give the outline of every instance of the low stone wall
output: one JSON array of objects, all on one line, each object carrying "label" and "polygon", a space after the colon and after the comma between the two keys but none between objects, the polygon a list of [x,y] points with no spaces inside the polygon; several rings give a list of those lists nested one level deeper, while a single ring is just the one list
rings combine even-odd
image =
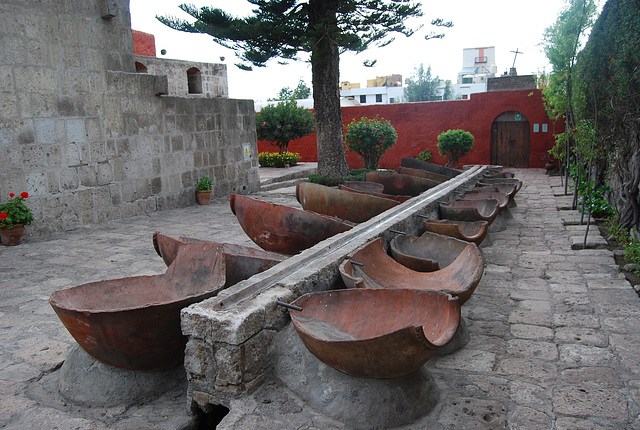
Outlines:
[{"label": "low stone wall", "polygon": [[337,268],[348,254],[373,239],[381,236],[387,244],[395,234],[391,229],[419,235],[423,230],[421,218],[415,215],[422,214],[434,219],[438,219],[438,202],[453,200],[455,192],[473,187],[486,170],[488,166],[473,166],[460,175],[343,233],[330,238],[290,258],[268,270],[225,290],[215,297],[183,309],[181,316],[183,333],[188,336],[185,363],[189,381],[188,398],[205,411],[213,405],[221,404],[229,408],[230,400],[253,390],[262,383],[272,364],[269,348],[277,333],[285,328],[290,321],[287,311],[277,306],[276,301],[290,302],[308,292],[344,288]]},{"label": "low stone wall", "polygon": [[[138,67],[143,66],[147,68],[147,73],[155,75],[166,75],[169,81],[168,92],[168,96],[185,97],[205,97],[209,98],[216,97],[228,97],[227,65],[219,63],[207,63],[167,59],[136,55],[135,60]],[[195,93],[189,92],[188,71],[192,69],[197,69],[200,82],[199,88],[200,92]]]}]

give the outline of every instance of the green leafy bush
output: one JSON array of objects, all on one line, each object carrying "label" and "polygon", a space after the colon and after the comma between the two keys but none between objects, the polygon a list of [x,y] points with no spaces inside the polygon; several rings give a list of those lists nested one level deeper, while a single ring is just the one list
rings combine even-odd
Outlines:
[{"label": "green leafy bush", "polygon": [[276,167],[281,168],[287,165],[291,166],[295,166],[301,157],[300,154],[288,152],[278,153],[262,152],[257,155],[260,167]]},{"label": "green leafy bush", "polygon": [[[591,211],[591,215],[595,218],[604,218],[614,214],[614,209],[607,201],[604,197],[606,192],[607,194],[610,190],[610,186],[605,185],[591,191],[590,196],[585,189],[579,190],[580,193],[584,202],[584,210],[588,213],[589,209]],[[594,180],[587,185],[589,186],[593,186],[595,182]]]},{"label": "green leafy bush", "polygon": [[197,190],[203,191],[207,191],[212,190],[212,183],[211,179],[205,176],[199,180],[197,187]]},{"label": "green leafy bush", "polygon": [[[637,267],[640,267],[640,242],[637,237],[637,231],[631,228],[631,232],[619,227],[618,220],[613,217],[610,217],[606,224],[607,229],[609,234],[619,245],[623,247],[624,254],[624,258]],[[638,270],[633,273],[640,276],[640,270]]]},{"label": "green leafy bush", "polygon": [[271,142],[278,146],[280,153],[288,152],[288,146],[290,141],[309,135],[315,131],[315,119],[313,113],[309,110],[303,107],[298,107],[296,100],[289,100],[275,105],[269,105],[261,109],[261,111],[256,113],[256,129],[258,139]]},{"label": "green leafy bush", "polygon": [[377,116],[373,119],[363,117],[358,121],[354,120],[347,126],[347,130],[345,134],[345,140],[348,150],[359,154],[366,168],[373,170],[377,169],[379,160],[382,156],[397,140],[397,134],[390,122]]},{"label": "green leafy bush", "polygon": [[351,181],[363,181],[365,173],[373,170],[371,169],[361,168],[363,169],[354,169],[350,170],[350,175],[345,177],[334,177],[320,176],[316,174],[311,174],[308,178],[308,182],[316,183],[328,186],[337,186],[346,182]]},{"label": "green leafy bush", "polygon": [[459,129],[454,129],[442,133],[437,137],[438,141],[438,146],[440,155],[446,155],[449,159],[446,165],[448,167],[460,168],[459,159],[468,153],[474,145],[474,137],[470,132]]}]

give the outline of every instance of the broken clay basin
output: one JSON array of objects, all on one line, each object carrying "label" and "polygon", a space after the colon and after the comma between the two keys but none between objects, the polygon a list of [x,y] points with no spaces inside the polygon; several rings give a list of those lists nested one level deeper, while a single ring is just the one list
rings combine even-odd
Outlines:
[{"label": "broken clay basin", "polygon": [[484,268],[482,257],[474,254],[467,256],[459,262],[433,272],[420,272],[410,269],[399,263],[387,254],[382,239],[378,238],[368,243],[357,250],[339,265],[339,272],[347,288],[402,289],[411,289],[427,291],[441,291],[458,298],[461,306],[470,297],[477,286],[482,276]]},{"label": "broken clay basin", "polygon": [[433,163],[427,162],[414,158],[404,157],[401,161],[401,166],[414,169],[419,169],[431,172],[451,178],[455,177],[462,173],[462,170],[450,168],[445,166],[438,165]]},{"label": "broken clay basin", "polygon": [[139,276],[94,282],[52,292],[49,301],[55,312],[73,337],[84,350],[102,363],[123,369],[147,371],[168,369],[183,362],[186,340],[180,329],[180,310],[190,305],[215,295],[223,288],[225,281],[224,258],[219,244],[203,243],[193,243],[181,248],[175,260],[163,275]]},{"label": "broken clay basin", "polygon": [[293,255],[313,246],[321,241],[337,234],[350,230],[355,224],[332,217],[283,205],[274,204],[244,196],[232,194],[230,198],[230,206],[232,211],[236,216],[242,228],[252,241],[265,250],[282,254]]},{"label": "broken clay basin", "polygon": [[493,199],[484,199],[480,200],[459,200],[446,203],[440,203],[439,208],[441,218],[458,221],[487,221],[490,225],[495,219],[499,210],[498,201]]},{"label": "broken clay basin", "polygon": [[482,244],[488,233],[489,222],[485,221],[456,221],[444,219],[442,220],[427,220],[422,223],[426,231],[443,235],[444,235],[474,243],[479,246]]},{"label": "broken clay basin", "polygon": [[425,170],[406,167],[400,166],[397,173],[410,175],[428,179],[436,181],[441,183],[447,181],[452,178],[447,176]]},{"label": "broken clay basin", "polygon": [[403,203],[412,197],[408,195],[399,195],[385,194],[383,193],[384,185],[376,182],[358,181],[346,181],[343,185],[339,185],[339,189],[355,193],[365,194],[394,200],[400,203]]},{"label": "broken clay basin", "polygon": [[506,208],[509,202],[509,195],[505,193],[488,191],[484,192],[471,192],[465,193],[460,196],[459,200],[487,200],[492,199],[498,201],[498,208],[502,209]]},{"label": "broken clay basin", "polygon": [[466,194],[471,194],[492,192],[496,192],[504,194],[508,196],[509,201],[508,206],[514,204],[514,197],[516,193],[517,184],[505,184],[507,183],[500,184],[482,185],[481,183],[476,187],[467,191]]},{"label": "broken clay basin", "polygon": [[431,291],[380,289],[347,289],[308,293],[298,298],[292,305],[300,307],[301,311],[290,309],[291,319],[302,341],[314,355],[328,365],[351,376],[366,378],[397,378],[416,371],[433,356],[436,350],[445,346],[453,339],[460,321],[460,303],[448,294]]},{"label": "broken clay basin", "polygon": [[[423,272],[432,272],[443,269],[452,265],[456,265],[458,274],[464,278],[461,282],[479,282],[482,276],[484,263],[479,249],[476,244],[442,235],[426,232],[419,236],[407,234],[397,236],[391,240],[389,246],[393,259],[412,270]],[[481,270],[474,270],[479,266]]]},{"label": "broken clay basin", "polygon": [[384,187],[382,191],[386,194],[417,196],[423,192],[440,184],[440,182],[424,178],[392,172],[380,171],[371,171],[365,173],[364,177],[366,181],[381,183]]},{"label": "broken clay basin", "polygon": [[506,184],[515,186],[515,190],[514,194],[520,190],[522,186],[522,181],[516,178],[484,178],[478,183],[483,186],[487,185],[490,186],[494,186],[502,184]]},{"label": "broken clay basin", "polygon": [[[225,243],[221,243],[221,247],[225,262],[225,283],[224,288],[231,286],[256,274],[264,271],[285,260],[287,256],[255,248],[235,244]],[[214,242],[207,242],[193,238],[181,237],[177,239],[159,232],[153,232],[153,244],[156,251],[163,260],[167,266],[171,265],[175,259],[181,247],[188,243],[216,243]]]},{"label": "broken clay basin", "polygon": [[365,194],[352,192],[309,182],[301,182],[296,187],[296,197],[304,210],[331,216],[357,223],[365,222],[374,217],[399,204],[397,201]]}]

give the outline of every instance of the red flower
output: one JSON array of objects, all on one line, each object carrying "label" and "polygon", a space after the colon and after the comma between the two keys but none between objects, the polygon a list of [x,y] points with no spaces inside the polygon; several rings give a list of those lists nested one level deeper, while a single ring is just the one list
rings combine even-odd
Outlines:
[{"label": "red flower", "polygon": [[0,219],[4,220],[7,219],[8,215],[6,212],[1,212],[0,215]]},{"label": "red flower", "polygon": [[15,197],[15,194],[14,193],[10,193],[9,196],[11,197]]},{"label": "red flower", "polygon": [[27,196],[29,196],[27,192],[22,192],[21,194],[21,198],[25,199],[29,197]]}]

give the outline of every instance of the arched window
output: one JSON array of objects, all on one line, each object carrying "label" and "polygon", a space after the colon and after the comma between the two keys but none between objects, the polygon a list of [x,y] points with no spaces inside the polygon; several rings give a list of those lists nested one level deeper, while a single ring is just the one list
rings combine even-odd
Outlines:
[{"label": "arched window", "polygon": [[194,67],[187,69],[188,91],[189,94],[202,94],[202,78],[200,70]]},{"label": "arched window", "polygon": [[148,73],[148,70],[146,66],[142,63],[136,61],[135,64],[136,72],[139,73]]}]

